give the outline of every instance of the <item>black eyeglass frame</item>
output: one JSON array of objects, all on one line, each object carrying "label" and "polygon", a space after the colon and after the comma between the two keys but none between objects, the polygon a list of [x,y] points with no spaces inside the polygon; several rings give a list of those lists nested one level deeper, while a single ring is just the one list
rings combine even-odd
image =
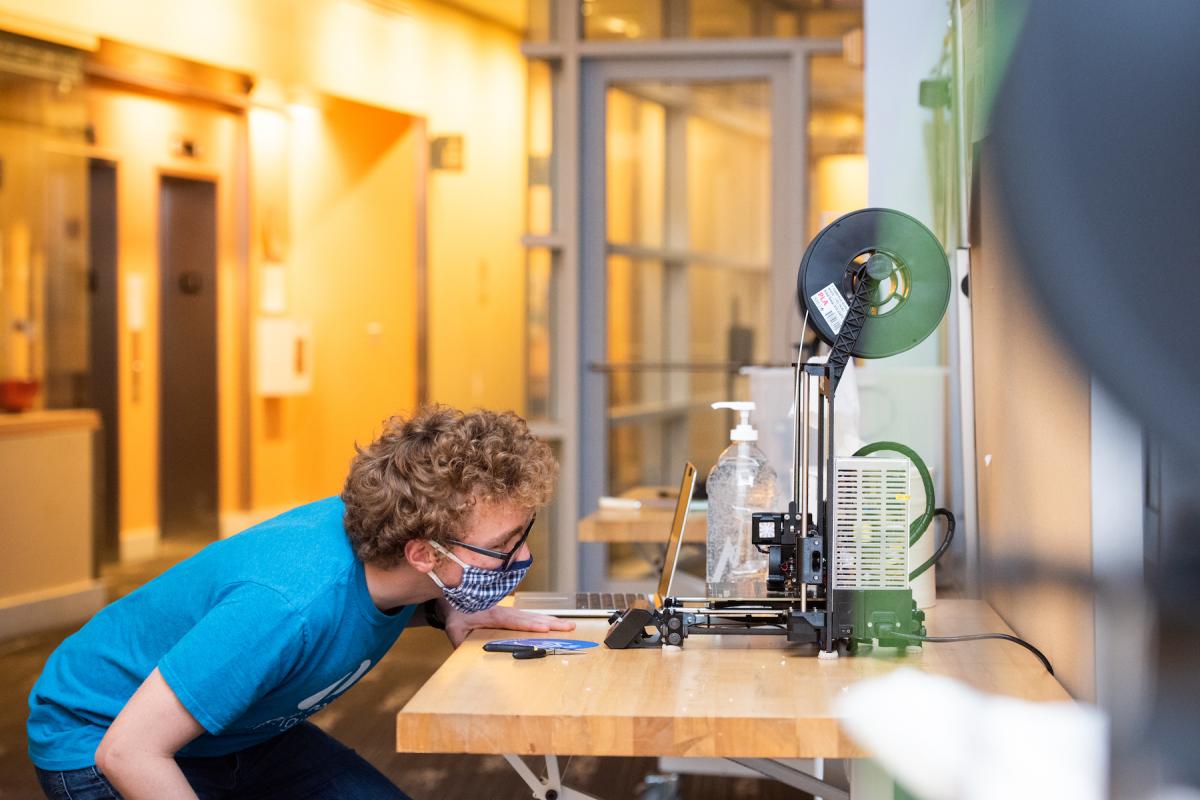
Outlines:
[{"label": "black eyeglass frame", "polygon": [[493,550],[466,543],[460,540],[454,539],[449,540],[451,544],[462,547],[472,552],[500,560],[502,564],[499,570],[504,571],[510,568],[513,559],[523,546],[528,538],[536,520],[536,512],[531,518],[520,538],[511,551],[506,552]]}]

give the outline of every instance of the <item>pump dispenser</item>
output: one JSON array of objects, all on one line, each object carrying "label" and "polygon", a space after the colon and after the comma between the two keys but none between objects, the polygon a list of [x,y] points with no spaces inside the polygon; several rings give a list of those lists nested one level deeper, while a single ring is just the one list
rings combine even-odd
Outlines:
[{"label": "pump dispenser", "polygon": [[713,403],[711,407],[715,409],[730,409],[740,413],[740,423],[730,431],[730,437],[733,442],[747,441],[754,442],[758,440],[758,431],[750,425],[750,414],[756,407],[755,402],[737,402],[732,401]]},{"label": "pump dispenser", "polygon": [[751,519],[754,512],[775,510],[776,474],[765,454],[757,447],[758,431],[750,424],[750,414],[755,408],[754,402],[720,402],[711,404],[714,410],[729,409],[739,413],[739,422],[730,432],[731,443],[721,454],[707,476],[706,485],[708,496],[707,578],[710,596],[744,596],[755,584],[766,581],[767,557],[755,548],[751,540]]}]

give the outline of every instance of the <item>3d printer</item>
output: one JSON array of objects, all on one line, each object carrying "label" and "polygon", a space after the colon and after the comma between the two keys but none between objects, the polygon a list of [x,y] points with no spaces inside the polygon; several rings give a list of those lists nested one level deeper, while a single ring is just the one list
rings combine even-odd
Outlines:
[{"label": "3d printer", "polygon": [[[796,293],[807,324],[830,349],[825,361],[798,359],[794,367],[795,438],[792,499],[786,511],[753,514],[750,534],[754,545],[769,555],[766,584],[734,597],[666,598],[660,609],[633,609],[614,616],[606,643],[613,647],[682,645],[688,636],[704,634],[785,635],[789,642],[816,645],[819,657],[832,658],[867,645],[907,648],[929,641],[1003,637],[1027,647],[1051,670],[1047,659],[1028,643],[1005,634],[979,634],[957,637],[927,637],[923,613],[915,604],[909,583],[944,555],[954,534],[954,515],[935,506],[933,486],[921,457],[903,445],[887,441],[869,445],[850,456],[838,455],[833,447],[836,391],[850,358],[884,358],[913,348],[935,330],[946,311],[950,294],[950,269],[944,250],[934,235],[916,219],[895,210],[874,208],[852,212],[831,223],[811,242],[800,265]],[[911,548],[937,515],[946,518],[946,536],[931,558],[912,570],[910,563]],[[914,520],[910,510],[910,460],[923,481],[927,506]],[[815,468],[818,489],[811,501],[807,485],[810,468]],[[816,447],[810,447],[810,430],[815,412]],[[879,458],[873,453],[893,451],[902,458]],[[817,400],[815,411],[809,398],[815,381]]]}]

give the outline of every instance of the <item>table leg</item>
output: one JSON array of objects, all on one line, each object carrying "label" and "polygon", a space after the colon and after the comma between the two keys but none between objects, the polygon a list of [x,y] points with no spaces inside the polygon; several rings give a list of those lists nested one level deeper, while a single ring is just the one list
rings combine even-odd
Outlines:
[{"label": "table leg", "polygon": [[[728,761],[794,788],[807,792],[822,800],[897,800],[897,788],[889,775],[869,759],[853,759],[849,761],[850,792],[778,760],[747,758],[729,758]],[[600,800],[594,796],[563,785],[557,759],[554,755],[546,755],[546,778],[538,778],[520,756],[513,754],[503,756],[531,790],[534,800]]]},{"label": "table leg", "polygon": [[546,755],[546,779],[538,778],[519,755],[511,754],[503,754],[503,756],[531,790],[534,800],[600,800],[593,796],[563,785],[556,755]]},{"label": "table leg", "polygon": [[850,793],[815,776],[779,761],[771,759],[741,758],[729,758],[730,761],[786,785],[806,792],[824,800],[850,800]]}]

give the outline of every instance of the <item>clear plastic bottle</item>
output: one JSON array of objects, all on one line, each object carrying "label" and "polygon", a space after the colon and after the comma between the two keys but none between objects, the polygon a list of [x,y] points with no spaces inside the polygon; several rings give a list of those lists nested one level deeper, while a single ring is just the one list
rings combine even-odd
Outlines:
[{"label": "clear plastic bottle", "polygon": [[751,517],[754,512],[774,510],[777,489],[776,472],[757,445],[758,433],[749,423],[749,415],[755,406],[752,402],[713,403],[713,409],[730,408],[741,413],[741,423],[730,432],[732,442],[721,454],[707,476],[706,485],[708,500],[706,577],[712,591],[719,595],[728,591],[739,592],[730,585],[743,585],[767,581],[767,556],[756,549],[751,540]]}]

